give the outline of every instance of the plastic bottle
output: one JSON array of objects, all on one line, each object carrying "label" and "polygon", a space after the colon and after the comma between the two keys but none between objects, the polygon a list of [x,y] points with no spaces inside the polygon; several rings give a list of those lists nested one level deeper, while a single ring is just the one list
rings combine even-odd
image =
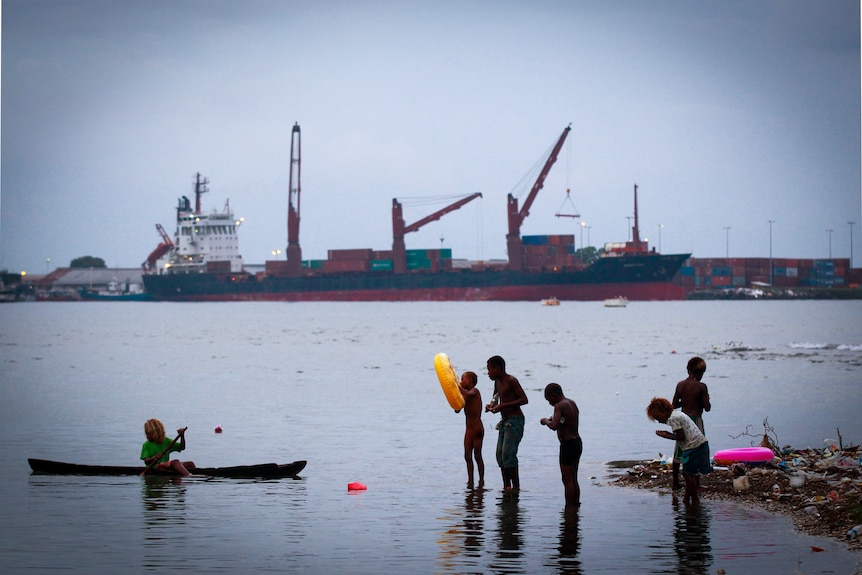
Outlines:
[{"label": "plastic bottle", "polygon": [[852,527],[847,533],[847,539],[854,539],[862,535],[862,524]]}]

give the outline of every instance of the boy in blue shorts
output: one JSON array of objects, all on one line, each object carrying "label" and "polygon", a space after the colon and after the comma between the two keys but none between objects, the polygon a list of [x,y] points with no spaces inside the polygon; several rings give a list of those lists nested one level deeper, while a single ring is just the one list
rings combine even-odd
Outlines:
[{"label": "boy in blue shorts", "polygon": [[710,462],[709,445],[707,439],[690,417],[680,410],[674,410],[670,401],[666,399],[654,397],[645,411],[650,420],[668,424],[674,432],[656,429],[656,435],[681,443],[682,453],[681,459],[683,476],[685,481],[685,488],[683,503],[695,507],[699,505],[698,491],[700,483],[700,475],[709,474],[712,470]]},{"label": "boy in blue shorts", "polygon": [[493,413],[500,413],[502,418],[498,426],[499,432],[496,453],[497,461],[501,469],[504,490],[518,492],[520,488],[517,456],[518,448],[524,432],[524,416],[520,406],[528,404],[528,399],[518,379],[506,372],[505,361],[501,356],[493,356],[487,360],[487,370],[489,378],[495,382],[494,390],[499,399],[498,403],[493,402],[487,405],[485,409]]}]

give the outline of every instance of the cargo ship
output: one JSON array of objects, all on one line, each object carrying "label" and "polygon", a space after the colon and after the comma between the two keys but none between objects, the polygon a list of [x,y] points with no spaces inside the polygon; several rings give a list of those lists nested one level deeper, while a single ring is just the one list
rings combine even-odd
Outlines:
[{"label": "cargo ship", "polygon": [[201,209],[201,196],[208,191],[208,181],[197,174],[195,181],[195,206],[183,195],[176,209],[176,230],[172,239],[159,224],[155,224],[163,240],[143,263],[145,291],[156,301],[539,301],[551,297],[561,300],[601,301],[611,297],[625,297],[631,300],[682,300],[686,294],[683,288],[670,282],[691,254],[659,254],[640,239],[637,209],[637,184],[634,188],[634,222],[631,241],[606,245],[596,260],[585,264],[575,249],[574,234],[521,236],[519,230],[559,153],[571,128],[566,127],[551,150],[522,207],[511,192],[508,196],[507,261],[498,263],[453,261],[450,249],[406,250],[405,236],[482,196],[478,193],[466,196],[412,224],[405,224],[400,201],[392,199],[393,243],[391,250],[356,249],[329,250],[326,260],[303,260],[299,242],[301,142],[299,124],[294,125],[291,137],[291,159],[288,190],[287,245],[284,259],[267,261],[262,272],[252,273],[245,269],[238,247],[238,230],[243,221],[235,218],[228,202],[221,212],[204,213]]}]

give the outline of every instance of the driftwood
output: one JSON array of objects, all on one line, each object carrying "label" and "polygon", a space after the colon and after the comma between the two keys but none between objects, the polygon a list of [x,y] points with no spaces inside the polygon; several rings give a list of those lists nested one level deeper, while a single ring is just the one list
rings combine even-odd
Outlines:
[{"label": "driftwood", "polygon": [[[778,446],[779,443],[777,435],[773,427],[768,422],[768,417],[763,420],[763,426],[764,430],[762,435],[759,433],[753,433],[751,429],[752,425],[747,425],[744,431],[737,435],[729,435],[733,439],[738,439],[739,437],[748,436],[760,439],[759,446],[771,449],[775,455],[781,455],[781,450]],[[755,444],[752,440],[752,446]]]}]

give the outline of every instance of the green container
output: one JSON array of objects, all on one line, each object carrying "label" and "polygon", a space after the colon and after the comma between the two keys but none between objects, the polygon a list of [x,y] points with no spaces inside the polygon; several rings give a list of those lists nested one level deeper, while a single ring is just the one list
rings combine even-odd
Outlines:
[{"label": "green container", "polygon": [[370,269],[373,271],[393,271],[393,261],[390,259],[380,259],[378,260],[371,260],[370,265]]},{"label": "green container", "polygon": [[421,259],[416,258],[412,259],[407,259],[407,269],[431,269],[431,260],[427,258]]}]

